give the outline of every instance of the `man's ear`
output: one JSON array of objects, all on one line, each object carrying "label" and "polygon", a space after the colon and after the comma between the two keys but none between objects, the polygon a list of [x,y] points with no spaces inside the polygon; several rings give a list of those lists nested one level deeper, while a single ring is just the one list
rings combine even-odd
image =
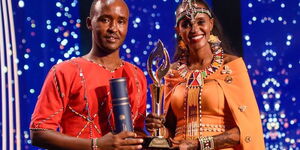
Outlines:
[{"label": "man's ear", "polygon": [[87,17],[86,21],[86,25],[89,30],[92,30],[92,24],[91,21],[92,23],[92,18],[91,17]]}]

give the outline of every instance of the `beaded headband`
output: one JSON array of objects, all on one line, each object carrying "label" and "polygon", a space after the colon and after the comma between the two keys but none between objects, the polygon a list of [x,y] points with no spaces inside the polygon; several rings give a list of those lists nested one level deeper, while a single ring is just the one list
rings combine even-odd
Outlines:
[{"label": "beaded headband", "polygon": [[181,4],[183,6],[185,6],[184,11],[180,12],[182,13],[176,14],[176,25],[178,25],[178,24],[182,19],[186,17],[192,20],[192,21],[194,20],[197,13],[202,13],[206,14],[211,18],[212,18],[212,14],[211,13],[208,9],[204,8],[198,8],[194,5],[191,3],[195,0],[183,0]]}]

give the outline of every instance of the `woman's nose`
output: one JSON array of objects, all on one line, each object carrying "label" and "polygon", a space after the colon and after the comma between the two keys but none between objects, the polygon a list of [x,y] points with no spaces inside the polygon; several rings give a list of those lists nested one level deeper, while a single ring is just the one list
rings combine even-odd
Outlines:
[{"label": "woman's nose", "polygon": [[198,27],[197,23],[193,22],[191,25],[191,32],[197,32],[199,29],[199,25]]}]

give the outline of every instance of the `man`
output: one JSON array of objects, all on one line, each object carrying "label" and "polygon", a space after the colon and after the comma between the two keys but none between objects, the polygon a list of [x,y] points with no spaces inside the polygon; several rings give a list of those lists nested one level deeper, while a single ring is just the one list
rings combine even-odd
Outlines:
[{"label": "man", "polygon": [[[119,49],[125,39],[127,33],[129,12],[127,5],[123,0],[94,0],[91,7],[90,14],[86,21],[88,29],[92,31],[92,49],[87,55],[57,64],[52,68],[47,76],[36,105],[30,126],[31,132],[32,144],[43,148],[54,149],[70,149],[74,150],[81,149],[106,149],[141,149],[143,140],[135,137],[143,134],[144,121],[146,108],[146,79],[142,71],[133,65],[120,59],[119,54]],[[109,88],[109,78],[127,77],[129,95],[131,106],[132,116],[134,128],[134,132],[122,132],[115,135],[111,133],[114,127],[114,121],[112,115],[112,111],[111,98]],[[60,132],[56,132],[58,128]]]}]

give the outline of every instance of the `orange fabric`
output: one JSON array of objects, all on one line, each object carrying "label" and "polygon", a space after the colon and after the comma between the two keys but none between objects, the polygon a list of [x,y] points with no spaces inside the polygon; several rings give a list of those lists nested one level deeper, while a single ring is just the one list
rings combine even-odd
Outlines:
[{"label": "orange fabric", "polygon": [[[124,62],[124,66],[120,67],[113,73],[106,70],[102,67],[94,63],[82,58],[78,58],[60,63],[56,65],[51,69],[46,78],[35,108],[30,126],[30,129],[35,130],[45,129],[56,130],[59,128],[60,132],[72,136],[84,138],[91,138],[100,137],[111,131],[114,127],[113,115],[111,115],[112,111],[111,98],[109,92],[109,79],[113,78],[126,77],[128,85],[128,92],[131,104],[133,124],[135,129],[143,130],[144,126],[144,121],[146,110],[146,91],[147,87],[146,83],[146,79],[142,71],[135,66],[127,62]],[[88,112],[90,113],[90,119],[89,117]]]},{"label": "orange fabric", "polygon": [[[236,126],[240,129],[241,137],[240,139],[241,145],[230,149],[261,150],[265,149],[264,144],[262,128],[260,117],[257,105],[245,65],[242,59],[240,58],[220,67],[218,71],[208,77],[204,82],[205,82],[202,93],[202,124],[210,124],[225,125],[226,130]],[[177,120],[176,127],[179,128],[185,125],[185,121],[183,119],[185,113],[183,108],[185,95],[185,81],[182,77],[181,78],[176,70],[171,70],[168,76],[166,76],[165,101],[165,112],[168,112],[170,106]],[[203,136],[211,136],[221,134],[221,132],[203,132]],[[232,72],[231,74],[222,74],[222,70],[224,70],[225,65],[229,67]],[[174,136],[174,140],[181,140],[185,137],[181,134]],[[228,83],[225,81],[227,76],[232,77],[232,82]],[[247,108],[241,111],[245,106]]]}]

